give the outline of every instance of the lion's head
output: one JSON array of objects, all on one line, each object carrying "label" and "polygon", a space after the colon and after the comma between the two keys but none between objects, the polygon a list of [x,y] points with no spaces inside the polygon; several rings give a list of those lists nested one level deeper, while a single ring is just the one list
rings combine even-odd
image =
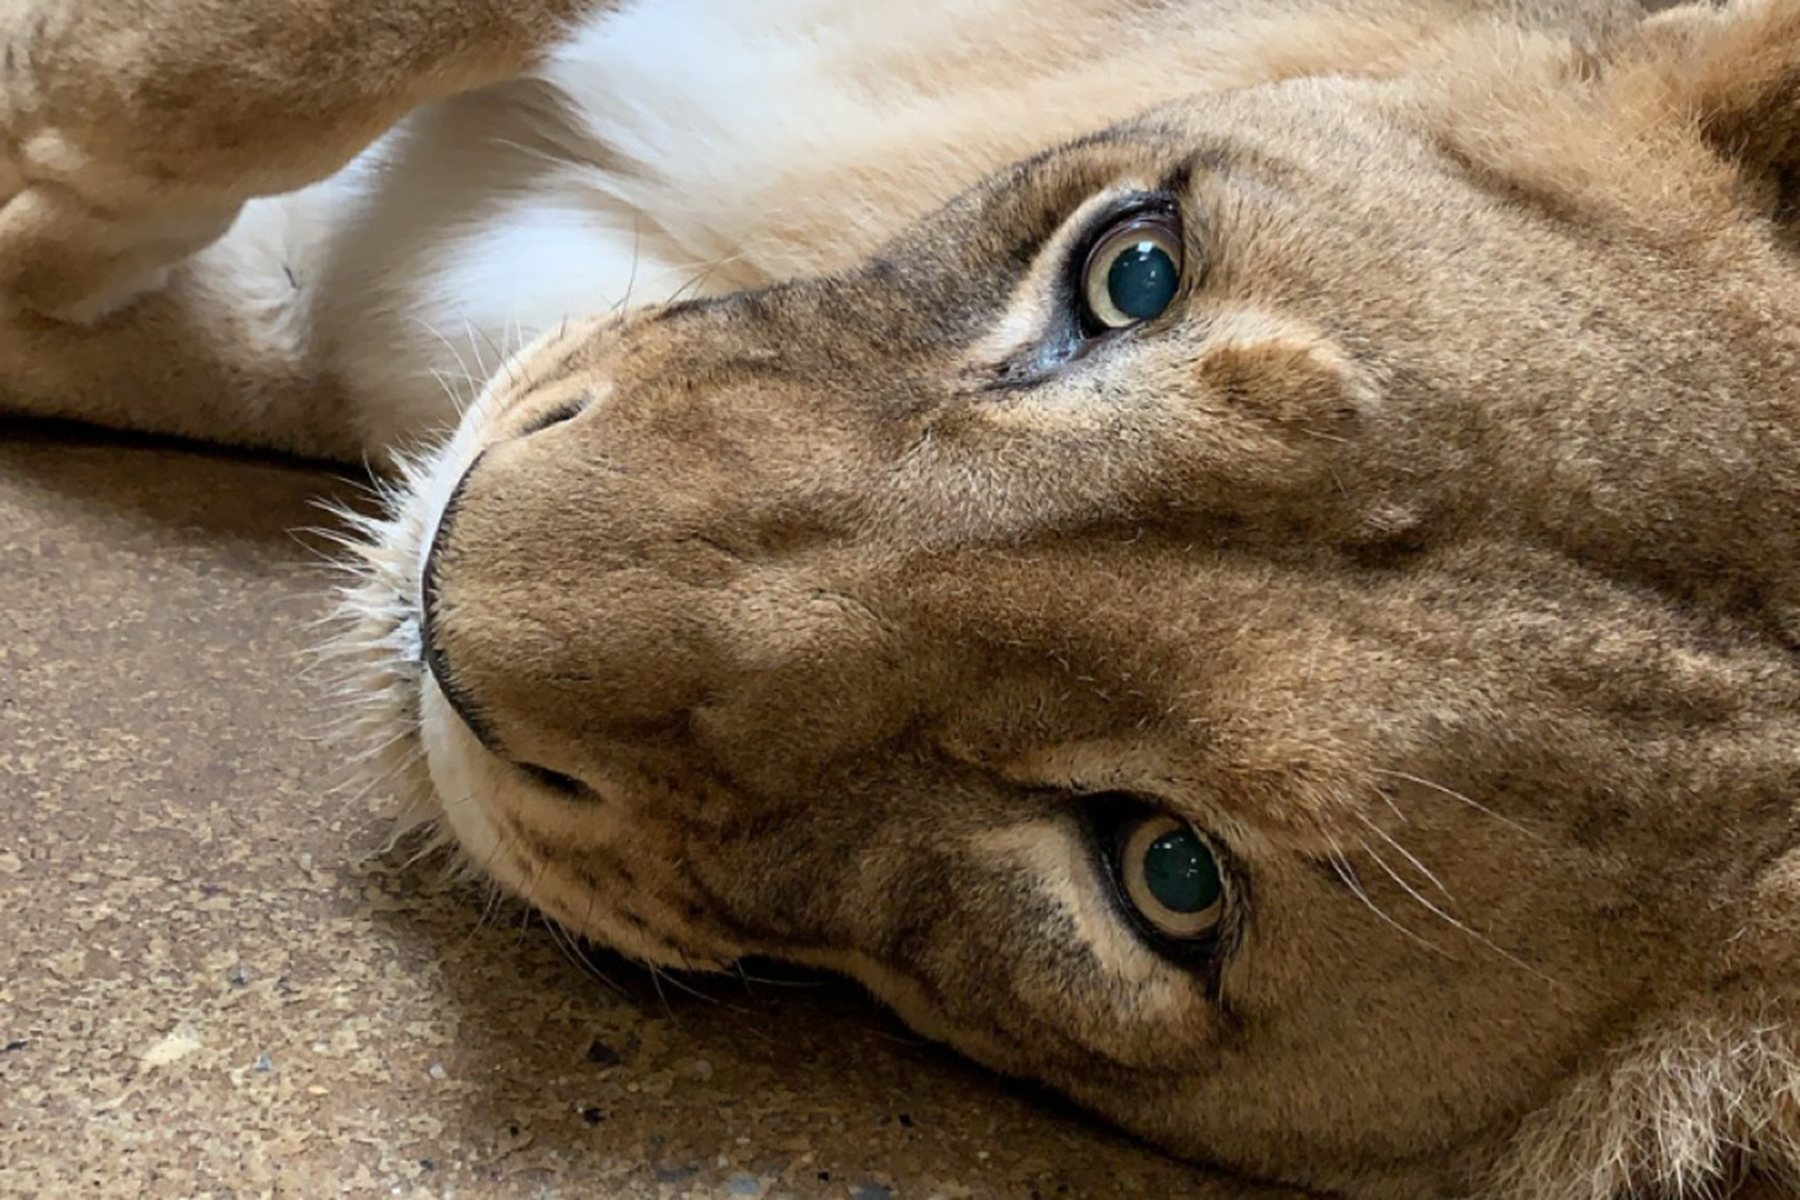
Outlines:
[{"label": "lion's head", "polygon": [[1800,5],[1674,14],[1595,50],[1524,35],[1474,36],[1397,78],[1304,77],[1187,100],[1007,169],[847,272],[570,327],[516,360],[381,525],[361,606],[450,828],[475,864],[574,930],[656,963],[705,968],[765,955],[849,973],[922,1030],[1001,1070],[1043,1080],[1172,1150],[1258,1177],[1370,1196],[1684,1194],[1746,1169],[1784,1178],[1800,1161],[1800,270],[1788,220],[1800,150]]}]

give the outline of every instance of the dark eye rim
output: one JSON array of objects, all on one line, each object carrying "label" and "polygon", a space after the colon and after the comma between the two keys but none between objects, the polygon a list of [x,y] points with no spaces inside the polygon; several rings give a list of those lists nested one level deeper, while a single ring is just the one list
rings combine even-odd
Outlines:
[{"label": "dark eye rim", "polygon": [[[1137,194],[1123,199],[1120,204],[1094,220],[1086,235],[1079,242],[1069,261],[1066,290],[1084,341],[1094,343],[1126,335],[1156,322],[1179,305],[1189,288],[1191,250],[1187,243],[1180,205],[1173,193],[1161,191]],[[1139,228],[1161,231],[1179,251],[1177,263],[1178,280],[1175,295],[1163,315],[1116,326],[1103,323],[1092,310],[1087,300],[1087,278],[1099,252],[1121,234]]]},{"label": "dark eye rim", "polygon": [[[1190,238],[1179,195],[1186,189],[1184,172],[1164,187],[1121,195],[1089,217],[1081,236],[1072,239],[1050,284],[1049,317],[1029,346],[990,366],[991,376],[980,383],[980,391],[991,394],[1025,392],[1064,373],[1103,349],[1157,327],[1189,297],[1200,284],[1206,257]],[[1125,224],[1146,220],[1158,222],[1181,252],[1180,277],[1168,309],[1161,316],[1117,327],[1101,324],[1089,314],[1083,281],[1093,254],[1105,239]]]},{"label": "dark eye rim", "polygon": [[[1081,796],[1082,815],[1087,828],[1090,848],[1107,883],[1109,895],[1118,913],[1146,945],[1176,964],[1189,969],[1216,969],[1235,943],[1244,890],[1240,867],[1220,840],[1170,811],[1167,806],[1131,793],[1108,792]],[[1219,923],[1205,934],[1190,939],[1170,934],[1153,924],[1130,899],[1123,872],[1122,853],[1132,829],[1143,820],[1168,815],[1192,828],[1216,859],[1224,887],[1223,910]]]}]

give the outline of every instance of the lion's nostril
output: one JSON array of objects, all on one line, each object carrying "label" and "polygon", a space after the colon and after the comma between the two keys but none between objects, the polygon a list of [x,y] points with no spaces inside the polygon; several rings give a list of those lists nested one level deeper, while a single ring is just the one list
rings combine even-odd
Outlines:
[{"label": "lion's nostril", "polygon": [[516,762],[516,766],[532,780],[549,790],[557,792],[571,799],[594,799],[595,793],[588,786],[571,776],[529,762]]},{"label": "lion's nostril", "polygon": [[586,399],[578,399],[556,405],[535,417],[523,428],[520,437],[529,436],[570,420],[579,415],[587,406]]}]

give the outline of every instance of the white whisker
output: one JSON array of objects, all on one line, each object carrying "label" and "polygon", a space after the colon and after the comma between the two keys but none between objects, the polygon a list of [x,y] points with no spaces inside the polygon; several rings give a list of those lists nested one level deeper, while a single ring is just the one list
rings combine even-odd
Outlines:
[{"label": "white whisker", "polygon": [[1442,948],[1403,925],[1380,908],[1366,892],[1335,839],[1327,834],[1327,841],[1332,846],[1329,860],[1336,875],[1345,885],[1380,921],[1399,932],[1409,940],[1438,955],[1448,957],[1447,953]]},{"label": "white whisker", "polygon": [[1355,811],[1354,814],[1360,823],[1395,850],[1421,875],[1434,887],[1448,899],[1451,894],[1439,877],[1432,872],[1418,859],[1376,823],[1360,811]]},{"label": "white whisker", "polygon": [[1562,982],[1508,951],[1434,903],[1391,867],[1371,845],[1363,843],[1362,848],[1383,872],[1412,899],[1431,914],[1512,965],[1555,987],[1563,988]]},{"label": "white whisker", "polygon": [[1399,771],[1380,769],[1375,769],[1374,773],[1416,785],[1432,792],[1455,800],[1534,840],[1544,841],[1543,836],[1484,805],[1463,793],[1418,776]]}]

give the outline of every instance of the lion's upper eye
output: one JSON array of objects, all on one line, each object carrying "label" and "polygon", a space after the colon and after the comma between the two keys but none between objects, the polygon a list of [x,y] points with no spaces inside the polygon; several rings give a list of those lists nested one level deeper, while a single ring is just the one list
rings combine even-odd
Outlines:
[{"label": "lion's upper eye", "polygon": [[1161,214],[1139,215],[1119,223],[1096,240],[1084,263],[1081,291],[1087,320],[1098,331],[1122,328],[1157,317],[1168,309],[1178,292],[1182,268],[1182,243],[1172,218]]},{"label": "lion's upper eye", "polygon": [[1116,866],[1120,887],[1135,912],[1156,934],[1185,941],[1206,938],[1216,932],[1224,916],[1225,886],[1219,862],[1207,843],[1190,825],[1166,814],[1150,814],[1126,823],[1119,831]]}]

